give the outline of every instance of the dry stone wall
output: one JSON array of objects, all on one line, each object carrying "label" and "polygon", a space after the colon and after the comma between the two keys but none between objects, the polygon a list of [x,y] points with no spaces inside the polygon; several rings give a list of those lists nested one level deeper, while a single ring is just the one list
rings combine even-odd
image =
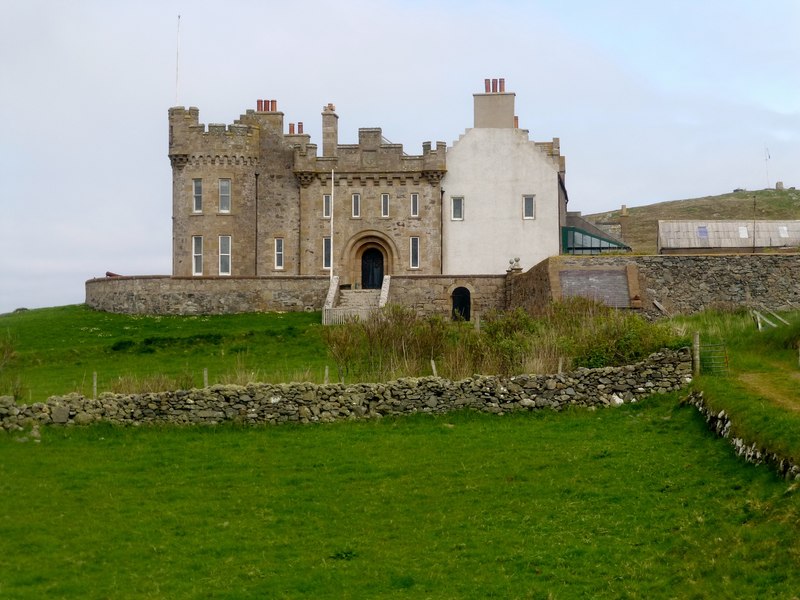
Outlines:
[{"label": "dry stone wall", "polygon": [[736,454],[748,462],[755,464],[766,464],[787,479],[800,480],[800,466],[791,458],[772,451],[754,442],[732,434],[733,424],[730,415],[724,411],[714,412],[708,406],[701,391],[694,391],[684,401],[695,407],[705,419],[709,429],[719,436],[728,439]]},{"label": "dry stone wall", "polygon": [[228,421],[249,424],[307,423],[376,418],[420,413],[439,413],[467,409],[496,414],[547,409],[559,411],[569,407],[606,407],[636,401],[654,393],[664,393],[681,388],[691,380],[691,356],[688,348],[677,351],[663,350],[634,365],[581,370],[557,375],[524,375],[508,378],[481,375],[456,382],[434,377],[404,379],[385,383],[348,385],[299,383],[285,384],[215,385],[208,388],[133,395],[103,394],[95,400],[74,394],[49,398],[46,402],[18,406],[11,397],[0,397],[0,428],[9,431],[37,428],[41,425],[83,425],[96,422],[130,425],[162,423],[180,425],[204,424],[213,425]]}]

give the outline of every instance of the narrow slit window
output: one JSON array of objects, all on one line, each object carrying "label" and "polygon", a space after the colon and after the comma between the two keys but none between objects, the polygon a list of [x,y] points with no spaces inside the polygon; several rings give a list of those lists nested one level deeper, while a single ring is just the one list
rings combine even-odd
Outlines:
[{"label": "narrow slit window", "polygon": [[323,218],[331,218],[331,194],[323,194],[323,205],[322,210],[323,214]]},{"label": "narrow slit window", "polygon": [[353,193],[352,196],[352,214],[351,212],[353,218],[360,218],[361,214],[361,197],[359,193]]},{"label": "narrow slit window", "polygon": [[418,269],[420,266],[420,237],[410,237],[410,268],[414,269]]},{"label": "narrow slit window", "polygon": [[419,217],[419,193],[412,193],[410,196],[410,217]]},{"label": "narrow slit window", "polygon": [[332,257],[331,237],[323,237],[323,269],[331,269]]},{"label": "narrow slit window", "polygon": [[389,216],[389,206],[390,198],[389,194],[381,194],[381,216],[385,218]]},{"label": "narrow slit window", "polygon": [[219,236],[219,275],[231,275],[231,261],[232,257],[231,246],[231,236]]},{"label": "narrow slit window", "polygon": [[231,210],[231,179],[219,179],[219,212],[224,213],[229,213]]},{"label": "narrow slit window", "polygon": [[194,276],[199,276],[203,274],[203,236],[192,236],[192,272]]},{"label": "narrow slit window", "polygon": [[284,268],[284,242],[283,238],[275,238],[274,242],[275,246],[275,269],[280,270]]},{"label": "narrow slit window", "polygon": [[202,179],[193,179],[193,202],[192,211],[196,213],[202,212]]}]

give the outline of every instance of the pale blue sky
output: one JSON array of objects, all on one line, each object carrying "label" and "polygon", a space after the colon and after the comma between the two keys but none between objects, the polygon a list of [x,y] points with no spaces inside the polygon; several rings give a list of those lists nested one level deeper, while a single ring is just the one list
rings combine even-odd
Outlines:
[{"label": "pale blue sky", "polygon": [[175,104],[177,15],[181,13],[179,104],[198,106],[202,123],[230,123],[260,98],[277,99],[287,123],[301,121],[318,144],[321,106],[333,101],[340,117],[340,142],[354,143],[359,127],[382,127],[387,138],[418,154],[424,140],[452,142],[472,124],[472,93],[482,91],[484,78],[506,78],[508,91],[514,91],[520,123],[537,141],[559,136],[566,156],[570,209],[591,213],[627,206],[727,192],[734,188],[761,189],[782,179],[787,186],[800,185],[800,4],[794,0],[618,1],[539,0],[407,1],[384,0],[264,2],[255,0],[209,1],[12,0],[3,4],[0,32],[0,113],[4,127],[0,142],[0,311],[83,302],[85,280],[109,270],[126,274],[168,274],[171,270],[171,178],[167,150],[167,109]]}]

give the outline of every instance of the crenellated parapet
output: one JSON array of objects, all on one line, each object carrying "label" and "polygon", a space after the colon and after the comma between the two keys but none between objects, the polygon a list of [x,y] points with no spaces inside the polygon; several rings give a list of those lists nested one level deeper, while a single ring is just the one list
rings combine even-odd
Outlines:
[{"label": "crenellated parapet", "polygon": [[399,180],[404,182],[410,180],[418,182],[421,178],[433,185],[437,185],[446,171],[446,144],[438,141],[434,149],[431,142],[424,142],[422,155],[410,155],[405,153],[401,144],[394,144],[384,139],[381,128],[361,128],[359,132],[359,144],[337,144],[335,153],[331,152],[331,156],[317,156],[317,146],[313,144],[295,146],[293,160],[295,175],[302,186],[307,187],[316,179],[323,181],[327,179],[332,169],[336,171],[337,178],[354,183],[373,182],[378,186],[382,181],[392,186],[392,181]]},{"label": "crenellated parapet", "polygon": [[239,122],[228,125],[222,124],[199,124],[199,110],[195,108],[174,107],[169,109],[169,157],[174,168],[182,168],[187,165],[251,165],[258,164],[260,136],[260,129],[256,126]]}]

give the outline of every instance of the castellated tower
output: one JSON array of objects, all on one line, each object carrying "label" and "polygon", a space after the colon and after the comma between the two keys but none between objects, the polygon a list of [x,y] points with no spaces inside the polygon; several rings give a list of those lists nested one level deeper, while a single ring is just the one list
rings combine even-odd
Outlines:
[{"label": "castellated tower", "polygon": [[358,144],[338,144],[338,117],[332,104],[323,107],[322,156],[317,156],[317,147],[303,131],[302,123],[290,124],[288,134],[284,129],[284,116],[274,100],[258,100],[257,110],[249,110],[231,125],[200,125],[198,108],[177,107],[169,109],[169,155],[173,171],[173,277],[222,277],[329,276],[332,269],[344,287],[379,287],[384,275],[442,273],[441,180],[445,172],[445,143],[423,143],[423,155],[407,156],[400,145],[387,142],[378,128],[360,129]]}]

